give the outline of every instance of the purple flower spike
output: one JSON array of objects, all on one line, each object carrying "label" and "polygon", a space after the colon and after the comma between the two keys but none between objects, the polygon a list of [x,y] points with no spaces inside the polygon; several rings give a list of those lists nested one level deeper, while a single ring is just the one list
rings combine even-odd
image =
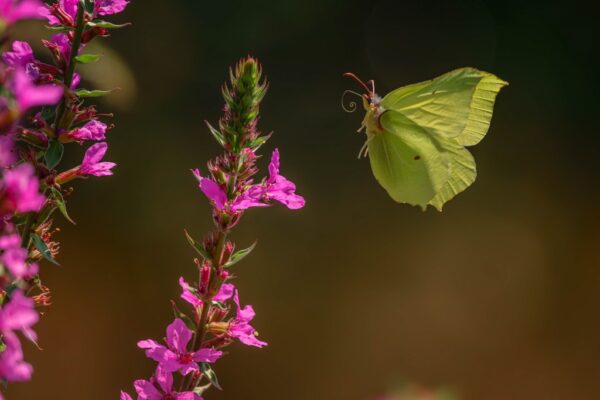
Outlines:
[{"label": "purple flower spike", "polygon": [[0,21],[4,21],[9,24],[12,24],[20,20],[29,19],[42,19],[44,16],[44,4],[39,0],[0,0]]},{"label": "purple flower spike", "polygon": [[258,339],[256,336],[256,330],[248,323],[255,317],[255,313],[251,305],[247,305],[243,308],[240,307],[238,292],[236,291],[234,295],[234,301],[237,307],[237,314],[235,318],[231,323],[229,330],[230,337],[237,338],[242,343],[247,345],[261,348],[267,345],[267,343]]},{"label": "purple flower spike", "polygon": [[98,143],[90,147],[85,154],[81,165],[78,169],[78,174],[81,176],[107,176],[112,175],[112,169],[117,165],[112,162],[100,162],[103,158],[108,148],[107,143],[103,142],[102,143]]},{"label": "purple flower spike", "polygon": [[157,362],[168,372],[180,371],[184,376],[191,372],[199,370],[197,363],[201,362],[214,363],[222,354],[222,352],[214,349],[201,349],[195,352],[188,352],[187,347],[192,337],[192,333],[181,319],[175,319],[167,328],[167,336],[166,343],[168,347],[163,346],[153,340],[143,340],[138,343],[138,347],[146,350],[146,356]]},{"label": "purple flower spike", "polygon": [[138,396],[138,400],[202,400],[202,397],[192,392],[177,392],[173,390],[173,379],[172,374],[160,366],[156,370],[154,376],[150,381],[144,380],[138,380],[133,383]]}]

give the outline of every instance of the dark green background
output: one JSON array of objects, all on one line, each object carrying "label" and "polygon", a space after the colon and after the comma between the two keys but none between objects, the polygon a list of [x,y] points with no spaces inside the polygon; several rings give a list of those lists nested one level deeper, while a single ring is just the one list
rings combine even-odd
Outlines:
[{"label": "dark green background", "polygon": [[[37,369],[31,384],[10,386],[10,399],[116,399],[121,388],[132,391],[131,380],[149,375],[153,366],[135,346],[137,339],[162,337],[171,316],[169,300],[179,295],[178,276],[194,277],[193,253],[182,236],[185,227],[198,237],[211,227],[209,208],[189,171],[218,153],[202,121],[217,121],[222,106],[220,88],[230,65],[249,53],[261,59],[272,86],[262,108],[261,130],[276,132],[265,151],[280,147],[283,173],[294,180],[307,201],[306,209],[294,213],[279,207],[248,212],[234,237],[242,247],[258,239],[257,251],[238,268],[242,302],[253,304],[258,314],[254,323],[270,346],[261,351],[236,345],[216,367],[225,392],[210,391],[206,399],[333,399],[368,400],[403,381],[452,386],[468,400],[596,400],[599,390],[600,222],[598,180],[598,90],[597,15],[578,2],[476,1],[400,1],[195,1],[135,0],[117,21],[134,21],[132,28],[116,32],[108,44],[127,64],[133,75],[119,72],[105,59],[101,73],[111,76],[122,89],[100,107],[117,114],[108,157],[119,164],[114,177],[80,182],[70,204],[76,228],[61,220],[62,268],[45,265],[45,280],[53,288],[54,304],[38,327],[43,353],[29,346],[26,353]],[[511,83],[500,95],[489,136],[473,150],[480,174],[474,186],[448,204],[443,214],[395,204],[372,178],[368,161],[355,159],[365,138],[355,133],[363,115],[343,113],[339,104],[342,91],[357,86],[340,75],[348,70],[376,80],[379,94],[466,65],[488,70]],[[71,153],[64,166],[76,165],[81,155]]]}]

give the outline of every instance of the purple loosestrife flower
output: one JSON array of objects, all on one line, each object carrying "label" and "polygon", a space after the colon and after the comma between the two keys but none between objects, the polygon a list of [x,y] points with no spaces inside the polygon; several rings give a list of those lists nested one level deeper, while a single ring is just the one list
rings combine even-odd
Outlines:
[{"label": "purple loosestrife flower", "polygon": [[[173,388],[173,379],[172,374],[160,366],[156,370],[154,377],[149,380],[138,380],[133,383],[138,396],[138,400],[202,400],[202,397],[190,391],[184,392],[176,392]],[[121,395],[121,399],[132,399],[129,395],[122,393]]]},{"label": "purple loosestrife flower", "polygon": [[0,236],[0,263],[6,267],[14,277],[18,278],[29,279],[38,273],[38,265],[35,263],[31,263],[27,262],[28,254],[27,250],[21,247],[21,238],[17,233],[4,236]]},{"label": "purple loosestrife flower", "polygon": [[15,41],[12,45],[12,51],[5,52],[2,56],[3,61],[10,67],[18,67],[25,68],[28,64],[33,63],[36,61],[34,57],[33,51],[29,43],[22,41]]},{"label": "purple loosestrife flower", "polygon": [[39,183],[34,170],[30,164],[22,164],[14,168],[5,171],[3,178],[0,182],[0,214],[16,212],[24,213],[33,211],[38,212],[46,200],[39,190]]},{"label": "purple loosestrife flower", "polygon": [[243,308],[240,307],[239,296],[237,290],[234,295],[234,299],[237,309],[237,316],[230,322],[229,333],[230,337],[237,338],[242,343],[247,345],[261,348],[267,345],[267,343],[256,338],[256,331],[249,323],[256,315],[251,305],[247,305]]},{"label": "purple loosestrife flower", "polygon": [[100,162],[103,158],[107,151],[108,147],[106,143],[102,142],[103,143],[98,143],[90,147],[85,154],[82,163],[78,169],[78,175],[83,176],[108,176],[113,174],[112,169],[117,165],[112,162]]},{"label": "purple loosestrife flower", "polygon": [[201,349],[197,351],[188,352],[187,347],[192,337],[192,333],[181,319],[175,319],[167,328],[166,347],[153,340],[145,340],[138,342],[138,347],[146,350],[146,355],[153,360],[158,362],[161,367],[168,372],[180,371],[184,375],[199,369],[197,363],[201,362],[214,363],[222,354],[222,352],[214,349]]},{"label": "purple loosestrife flower", "polygon": [[104,123],[100,121],[96,120],[91,120],[85,124],[85,125],[70,132],[67,136],[72,139],[78,141],[97,141],[106,139],[106,133],[108,126]]},{"label": "purple loosestrife flower", "polygon": [[43,3],[39,0],[0,0],[0,27],[2,23],[10,25],[20,20],[29,19],[41,19],[44,15]]},{"label": "purple loosestrife flower", "polygon": [[11,295],[10,300],[7,304],[3,304],[0,310],[0,334],[6,335],[15,331],[20,331],[30,340],[35,341],[37,337],[31,326],[36,324],[39,318],[38,314],[34,307],[34,301],[26,296],[19,290],[15,290]]},{"label": "purple loosestrife flower", "polygon": [[[2,341],[6,347],[4,351],[0,353],[0,381],[13,382],[23,382],[31,379],[33,372],[32,366],[23,360],[23,354],[21,344],[18,338],[12,332],[3,333]],[[0,400],[2,396],[0,392]]]},{"label": "purple loosestrife flower", "polygon": [[95,3],[94,13],[101,16],[110,15],[116,14],[122,12],[126,8],[130,1],[124,0],[96,0]]},{"label": "purple loosestrife flower", "polygon": [[[190,285],[185,281],[183,277],[180,277],[179,283],[182,289],[181,298],[195,307],[202,306],[203,302],[194,292]],[[228,300],[233,296],[235,289],[233,284],[224,283],[221,287],[217,295],[213,296],[213,301],[220,302],[224,302]]]},{"label": "purple loosestrife flower", "polygon": [[49,84],[50,85],[34,85],[30,77],[21,69],[16,69],[14,73],[13,80],[12,90],[17,100],[19,110],[21,114],[34,107],[56,104],[63,97],[63,90],[61,87]]}]

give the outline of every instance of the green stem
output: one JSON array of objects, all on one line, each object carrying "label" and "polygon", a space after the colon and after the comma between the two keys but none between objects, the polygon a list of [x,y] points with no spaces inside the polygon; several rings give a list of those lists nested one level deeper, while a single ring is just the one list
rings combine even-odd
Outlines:
[{"label": "green stem", "polygon": [[[66,72],[64,78],[65,91],[70,90],[73,80],[76,64],[76,58],[78,54],[85,26],[84,20],[85,14],[85,4],[83,0],[80,0],[78,4],[78,10],[76,20],[76,24],[74,36],[71,48],[70,57]],[[65,113],[68,100],[68,96],[65,94],[63,100],[59,106],[54,124],[56,135],[61,125],[61,123]]]}]

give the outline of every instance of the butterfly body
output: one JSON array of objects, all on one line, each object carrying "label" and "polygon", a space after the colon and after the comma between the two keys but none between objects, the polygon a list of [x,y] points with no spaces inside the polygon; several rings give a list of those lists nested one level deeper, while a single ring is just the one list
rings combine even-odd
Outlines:
[{"label": "butterfly body", "polygon": [[495,98],[500,89],[507,84],[493,75],[473,68],[462,68],[448,73],[432,80],[402,87],[381,98],[363,84],[368,91],[363,97],[363,105],[366,112],[362,125],[367,137],[367,151],[375,177],[393,199],[400,203],[406,203],[426,209],[430,205],[441,211],[444,204],[473,183],[476,177],[475,161],[466,147],[477,144],[486,134],[490,125]]}]

